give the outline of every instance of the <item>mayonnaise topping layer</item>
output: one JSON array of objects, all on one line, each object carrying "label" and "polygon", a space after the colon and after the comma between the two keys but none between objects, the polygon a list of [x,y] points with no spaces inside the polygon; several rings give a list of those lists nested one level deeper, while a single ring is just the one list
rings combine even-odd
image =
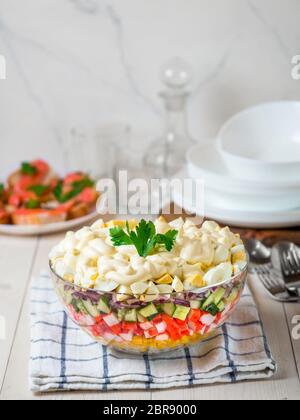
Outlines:
[{"label": "mayonnaise topping layer", "polygon": [[[180,218],[168,224],[162,217],[155,221],[156,233],[165,234],[170,230],[178,230],[175,246],[171,251],[160,251],[144,258],[139,255],[135,247],[131,245],[113,247],[110,235],[110,229],[115,226],[125,227],[125,222],[117,221],[105,223],[101,219],[89,227],[85,227],[76,232],[68,232],[63,240],[51,250],[50,257],[52,267],[58,276],[83,288],[91,288],[104,292],[110,292],[115,291],[119,301],[127,299],[130,295],[138,296],[149,302],[157,298],[161,294],[196,290],[228,280],[242,271],[247,263],[246,251],[240,237],[232,232],[229,228],[222,228],[215,222],[207,221],[199,228],[189,220],[185,221]],[[138,222],[130,221],[130,228],[134,230]]]}]

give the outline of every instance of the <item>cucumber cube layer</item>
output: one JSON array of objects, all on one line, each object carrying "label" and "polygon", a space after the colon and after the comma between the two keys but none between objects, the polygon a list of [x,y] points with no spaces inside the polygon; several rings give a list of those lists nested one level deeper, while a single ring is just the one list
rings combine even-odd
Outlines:
[{"label": "cucumber cube layer", "polygon": [[109,307],[107,299],[104,297],[102,297],[99,301],[97,308],[100,312],[104,313],[109,314],[111,311],[110,307]]},{"label": "cucumber cube layer", "polygon": [[158,313],[157,309],[156,308],[153,304],[151,304],[147,306],[139,311],[139,312],[143,317],[148,318]]},{"label": "cucumber cube layer", "polygon": [[188,307],[177,305],[175,311],[173,315],[173,317],[180,320],[185,321],[190,311],[190,308]]},{"label": "cucumber cube layer", "polygon": [[125,317],[124,318],[126,322],[136,322],[137,320],[137,313],[136,309],[131,309],[133,310],[129,310],[125,313]]},{"label": "cucumber cube layer", "polygon": [[172,317],[175,311],[175,304],[171,303],[164,303],[163,305],[162,303],[162,308],[163,312],[164,312],[168,315]]}]

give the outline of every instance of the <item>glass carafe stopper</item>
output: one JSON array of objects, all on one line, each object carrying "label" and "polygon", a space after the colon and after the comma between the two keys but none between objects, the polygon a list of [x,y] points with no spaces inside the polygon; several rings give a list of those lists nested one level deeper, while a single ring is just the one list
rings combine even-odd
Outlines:
[{"label": "glass carafe stopper", "polygon": [[164,84],[170,89],[178,89],[183,90],[188,87],[192,80],[192,71],[188,63],[184,60],[178,57],[177,57],[170,60],[162,67],[161,72],[161,79]]}]

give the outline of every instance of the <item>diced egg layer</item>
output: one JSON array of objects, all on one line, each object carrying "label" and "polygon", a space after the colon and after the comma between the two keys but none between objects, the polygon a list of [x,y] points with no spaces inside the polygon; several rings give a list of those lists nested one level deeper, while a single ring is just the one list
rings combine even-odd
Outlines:
[{"label": "diced egg layer", "polygon": [[[163,251],[150,255],[145,258],[139,256],[135,247],[131,245],[127,246],[113,247],[110,236],[110,229],[117,226],[126,227],[126,221],[113,221],[106,224],[100,219],[90,227],[85,227],[76,232],[68,232],[60,244],[54,247],[50,254],[50,261],[55,272],[65,280],[84,288],[91,288],[104,292],[116,292],[118,301],[126,300],[130,296],[140,297],[144,302],[150,302],[156,299],[160,295],[196,290],[226,281],[239,274],[246,267],[247,259],[245,248],[239,236],[234,234],[229,228],[222,228],[215,222],[207,221],[199,228],[190,220],[184,221],[181,217],[169,223],[161,217],[155,223],[157,233],[164,234],[174,228],[178,231],[175,245],[171,252]],[[131,229],[135,229],[138,223],[130,220],[129,225]]]}]

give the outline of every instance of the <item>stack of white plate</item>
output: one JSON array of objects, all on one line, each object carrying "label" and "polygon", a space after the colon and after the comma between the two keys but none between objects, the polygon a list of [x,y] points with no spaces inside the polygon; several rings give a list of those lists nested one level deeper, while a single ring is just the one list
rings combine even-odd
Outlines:
[{"label": "stack of white plate", "polygon": [[[187,153],[187,168],[180,176],[184,178],[200,179],[204,181],[205,190],[204,199],[204,214],[194,207],[191,199],[188,210],[205,217],[212,218],[224,223],[236,226],[256,228],[275,228],[300,226],[300,102],[278,102],[258,106],[242,112],[234,117],[225,124],[221,130],[217,140],[213,140],[203,145],[197,145]],[[174,198],[175,202],[181,203],[180,191],[174,191]]]}]

